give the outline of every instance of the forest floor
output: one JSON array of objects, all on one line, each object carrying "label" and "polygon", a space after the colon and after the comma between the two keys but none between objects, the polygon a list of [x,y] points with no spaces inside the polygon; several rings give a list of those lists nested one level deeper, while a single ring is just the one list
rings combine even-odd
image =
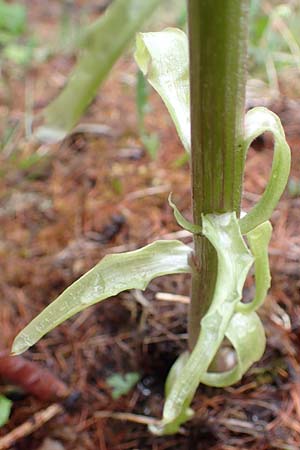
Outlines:
[{"label": "forest floor", "polygon": [[[267,349],[261,361],[250,369],[240,384],[224,389],[209,388],[201,385],[193,403],[195,417],[177,436],[153,437],[144,425],[128,421],[120,421],[114,414],[120,412],[159,418],[162,410],[164,382],[170,366],[187,345],[186,323],[187,303],[158,300],[161,292],[189,296],[189,277],[184,275],[159,278],[143,293],[130,291],[90,308],[55,329],[24,355],[27,359],[38,363],[67,384],[71,394],[56,415],[31,434],[16,441],[9,448],[21,450],[127,450],[274,449],[295,450],[300,448],[300,213],[300,196],[289,188],[285,193],[272,217],[274,230],[270,248],[272,287],[260,312],[268,338]],[[167,200],[170,190],[180,210],[191,219],[189,166],[179,164],[183,151],[165,107],[155,93],[151,94],[151,113],[147,118],[147,129],[159,133],[160,147],[157,159],[151,161],[136,132],[136,113],[134,97],[136,67],[130,52],[119,61],[82,121],[105,126],[96,134],[76,133],[58,145],[42,145],[24,137],[23,121],[28,121],[28,97],[33,115],[38,114],[64,83],[73,59],[67,55],[55,55],[42,63],[34,63],[25,71],[8,64],[4,71],[5,81],[0,90],[0,114],[1,128],[13,127],[14,133],[0,152],[0,289],[1,293],[0,334],[1,349],[9,349],[15,334],[66,287],[107,254],[138,248],[156,239],[177,238],[191,244],[191,235],[178,228]],[[244,186],[243,206],[246,211],[254,204],[266,185],[273,155],[272,142],[268,137],[249,151]],[[300,96],[283,84],[281,97],[273,107],[282,119],[292,151],[292,176],[296,187],[300,182]],[[0,439],[26,421],[32,421],[35,413],[46,410],[51,404],[26,393],[21,393],[2,378],[0,392],[14,398],[10,421],[0,430]],[[130,372],[139,373],[139,381],[127,395],[114,400],[107,378],[114,374],[125,374]],[[40,2],[33,1],[30,21],[39,28],[43,39],[48,39],[57,17],[46,14]],[[248,279],[244,295],[253,295],[253,280]]]}]

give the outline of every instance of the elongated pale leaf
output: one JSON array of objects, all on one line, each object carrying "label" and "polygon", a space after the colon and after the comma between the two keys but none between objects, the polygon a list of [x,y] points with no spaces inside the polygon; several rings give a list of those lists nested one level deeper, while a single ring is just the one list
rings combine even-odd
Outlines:
[{"label": "elongated pale leaf", "polygon": [[142,72],[146,75],[149,82],[159,94],[164,102],[174,122],[180,138],[186,151],[190,153],[190,112],[189,69],[188,42],[186,34],[181,30],[173,28],[168,28],[161,32],[149,33],[140,33],[137,38],[135,58]]},{"label": "elongated pale leaf", "polygon": [[247,215],[240,220],[240,226],[243,235],[269,219],[281,196],[286,186],[289,175],[291,160],[290,149],[285,137],[284,131],[280,121],[277,115],[267,109],[262,107],[257,107],[247,112],[245,119],[245,137],[244,139],[245,151],[247,150],[254,139],[267,131],[271,132],[274,137],[274,154],[270,178],[266,188],[262,196],[258,202],[250,211]]},{"label": "elongated pale leaf", "polygon": [[191,251],[189,247],[178,241],[157,241],[136,251],[120,254],[109,255],[105,257],[97,265],[69,287],[62,294],[23,329],[15,339],[12,350],[13,354],[20,354],[36,343],[44,335],[58,325],[75,314],[94,304],[128,289],[145,289],[152,279],[163,275],[190,272],[190,267],[188,263],[188,257]]},{"label": "elongated pale leaf", "polygon": [[160,0],[114,0],[104,16],[97,20],[87,31],[82,52],[66,86],[58,97],[44,111],[45,124],[36,131],[37,138],[50,142],[54,142],[64,138],[73,128],[79,120],[85,110],[95,96],[101,84],[105,80],[114,64],[130,42],[136,32],[159,4]]},{"label": "elongated pale leaf", "polygon": [[243,240],[235,213],[228,213],[221,215],[202,215],[202,232],[209,240],[216,250],[218,259],[218,270],[216,284],[212,303],[207,313],[201,321],[201,330],[195,347],[179,375],[172,385],[164,407],[163,418],[160,424],[151,426],[151,430],[157,434],[171,434],[178,431],[180,417],[184,417],[185,412],[202,378],[207,371],[223,340],[229,325],[235,313],[235,309],[242,296],[242,289],[248,272],[253,262],[253,259]]}]

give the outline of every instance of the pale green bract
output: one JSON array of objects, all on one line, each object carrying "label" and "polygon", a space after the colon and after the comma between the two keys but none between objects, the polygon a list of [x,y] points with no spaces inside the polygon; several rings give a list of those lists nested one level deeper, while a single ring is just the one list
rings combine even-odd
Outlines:
[{"label": "pale green bract", "polygon": [[55,142],[64,138],[75,126],[88,106],[95,96],[101,84],[107,77],[114,64],[126,48],[143,22],[149,18],[159,4],[161,0],[114,0],[104,15],[95,21],[86,31],[82,44],[81,52],[76,65],[63,90],[47,107],[43,112],[44,124],[36,130],[35,134],[38,139],[48,142]]},{"label": "pale green bract", "polygon": [[240,225],[243,235],[269,219],[281,196],[286,186],[290,172],[291,158],[290,149],[285,137],[284,131],[278,116],[264,107],[252,108],[246,115],[245,120],[244,152],[246,153],[252,141],[266,131],[272,132],[274,139],[274,153],[271,172],[269,180],[265,190],[261,198],[248,214],[240,220]]},{"label": "pale green bract", "polygon": [[176,220],[179,225],[186,230],[192,233],[193,234],[202,234],[202,227],[194,224],[189,221],[184,217],[175,204],[172,200],[172,194],[171,192],[168,198],[168,202],[172,209],[173,209],[173,213]]},{"label": "pale green bract", "polygon": [[269,263],[268,252],[268,247],[272,233],[272,227],[270,222],[267,221],[250,231],[247,235],[248,242],[251,252],[254,257],[255,279],[256,291],[254,299],[250,303],[244,304],[240,303],[237,308],[238,311],[245,313],[249,313],[259,308],[265,300],[269,287],[270,289],[271,280]]},{"label": "pale green bract", "polygon": [[69,287],[52,303],[46,308],[21,331],[14,341],[11,353],[19,354],[25,351],[51,330],[75,314],[94,304],[128,289],[145,289],[152,279],[164,275],[190,272],[190,267],[187,260],[192,249],[178,241],[157,241],[143,248],[130,252],[105,256],[97,265]]},{"label": "pale green bract", "polygon": [[[239,381],[252,364],[261,358],[265,350],[266,340],[263,326],[255,310],[260,307],[270,286],[270,276],[268,258],[268,245],[270,240],[272,228],[270,223],[266,222],[249,232],[247,236],[252,253],[246,247],[235,213],[228,213],[221,215],[202,215],[202,232],[216,249],[218,257],[218,269],[217,280],[213,300],[207,313],[201,321],[201,331],[195,347],[191,354],[185,353],[181,355],[172,367],[166,383],[166,402],[162,422],[149,427],[154,434],[163,435],[177,433],[181,425],[194,415],[189,405],[197,388],[200,383],[216,387],[226,387]],[[228,339],[235,351],[237,360],[235,366],[230,370],[220,373],[209,372],[209,367],[222,343],[224,338]],[[256,294],[254,299],[248,304],[242,303],[242,289],[248,271],[254,260],[255,268]]]},{"label": "pale green bract", "polygon": [[[236,308],[241,300],[243,286],[248,272],[254,260],[243,239],[235,212],[220,215],[202,215],[202,233],[209,240],[216,250],[218,259],[218,268],[217,279],[213,299],[208,311],[201,321],[201,329],[197,343],[186,362],[181,368],[180,374],[175,378],[167,396],[163,413],[163,418],[160,424],[150,426],[151,431],[157,434],[172,434],[178,431],[180,425],[190,413],[189,405],[200,382],[205,379],[209,367],[228,332],[228,339],[233,340],[233,345],[238,348],[240,340],[242,344],[237,368],[232,375],[233,383],[243,375],[241,368],[245,359],[247,368],[255,361],[262,356],[265,346],[264,334],[260,321],[256,315],[247,317],[240,313],[236,313]],[[245,348],[245,341],[257,336],[255,343],[258,347],[251,352],[251,356],[247,355],[247,350],[252,343]],[[243,328],[246,324],[250,328]],[[232,383],[230,378],[228,384]]]},{"label": "pale green bract", "polygon": [[217,387],[224,387],[235,383],[241,379],[244,374],[254,362],[259,360],[262,356],[265,345],[265,336],[263,327],[259,318],[255,312],[261,305],[265,299],[268,290],[270,286],[270,274],[268,256],[268,247],[271,236],[272,228],[270,222],[265,222],[247,234],[249,246],[254,259],[256,290],[255,298],[249,303],[238,302],[235,309],[236,312],[231,321],[226,331],[225,336],[231,343],[236,352],[237,362],[236,366],[229,371],[222,373],[214,373],[208,372],[202,377],[201,382],[205,384]]},{"label": "pale green bract", "polygon": [[236,365],[232,369],[222,373],[206,372],[200,381],[204,384],[215,387],[227,387],[241,380],[241,379],[254,362],[259,361],[263,354],[265,349],[266,341],[264,329],[261,321],[258,315],[254,312],[249,314],[235,313],[233,316],[226,331],[225,336],[231,343],[236,353]]},{"label": "pale green bract", "polygon": [[142,72],[146,75],[149,82],[159,94],[164,102],[174,122],[179,136],[186,151],[190,154],[190,143],[191,139],[190,126],[190,110],[189,71],[188,42],[186,34],[181,30],[173,28],[168,28],[161,32],[149,33],[139,33],[137,37],[135,58]]}]

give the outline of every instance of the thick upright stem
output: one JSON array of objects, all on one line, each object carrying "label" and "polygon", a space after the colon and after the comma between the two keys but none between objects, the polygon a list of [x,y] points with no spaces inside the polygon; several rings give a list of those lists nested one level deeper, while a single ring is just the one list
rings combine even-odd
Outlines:
[{"label": "thick upright stem", "polygon": [[[236,211],[239,215],[244,157],[241,144],[243,129],[244,103],[246,74],[247,30],[247,17],[249,0],[188,0],[189,17],[190,69],[191,99],[192,154],[192,194],[194,223],[201,224],[201,213],[222,213],[228,211]],[[199,333],[201,318],[210,305],[214,289],[217,271],[217,261],[215,251],[206,239],[195,236],[195,266],[192,282],[191,304],[189,316],[189,346],[193,349]]]}]

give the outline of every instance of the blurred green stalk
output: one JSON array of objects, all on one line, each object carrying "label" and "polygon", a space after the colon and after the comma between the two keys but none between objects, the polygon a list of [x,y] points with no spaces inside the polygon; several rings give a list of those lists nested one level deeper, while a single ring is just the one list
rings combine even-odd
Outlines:
[{"label": "blurred green stalk", "polygon": [[103,15],[87,28],[82,39],[80,56],[63,90],[47,107],[43,112],[44,125],[37,129],[36,136],[43,141],[54,142],[63,139],[75,126],[88,106],[94,98],[99,88],[110,72],[115,63],[127,47],[140,27],[151,15],[159,4],[160,0],[115,0]]}]

